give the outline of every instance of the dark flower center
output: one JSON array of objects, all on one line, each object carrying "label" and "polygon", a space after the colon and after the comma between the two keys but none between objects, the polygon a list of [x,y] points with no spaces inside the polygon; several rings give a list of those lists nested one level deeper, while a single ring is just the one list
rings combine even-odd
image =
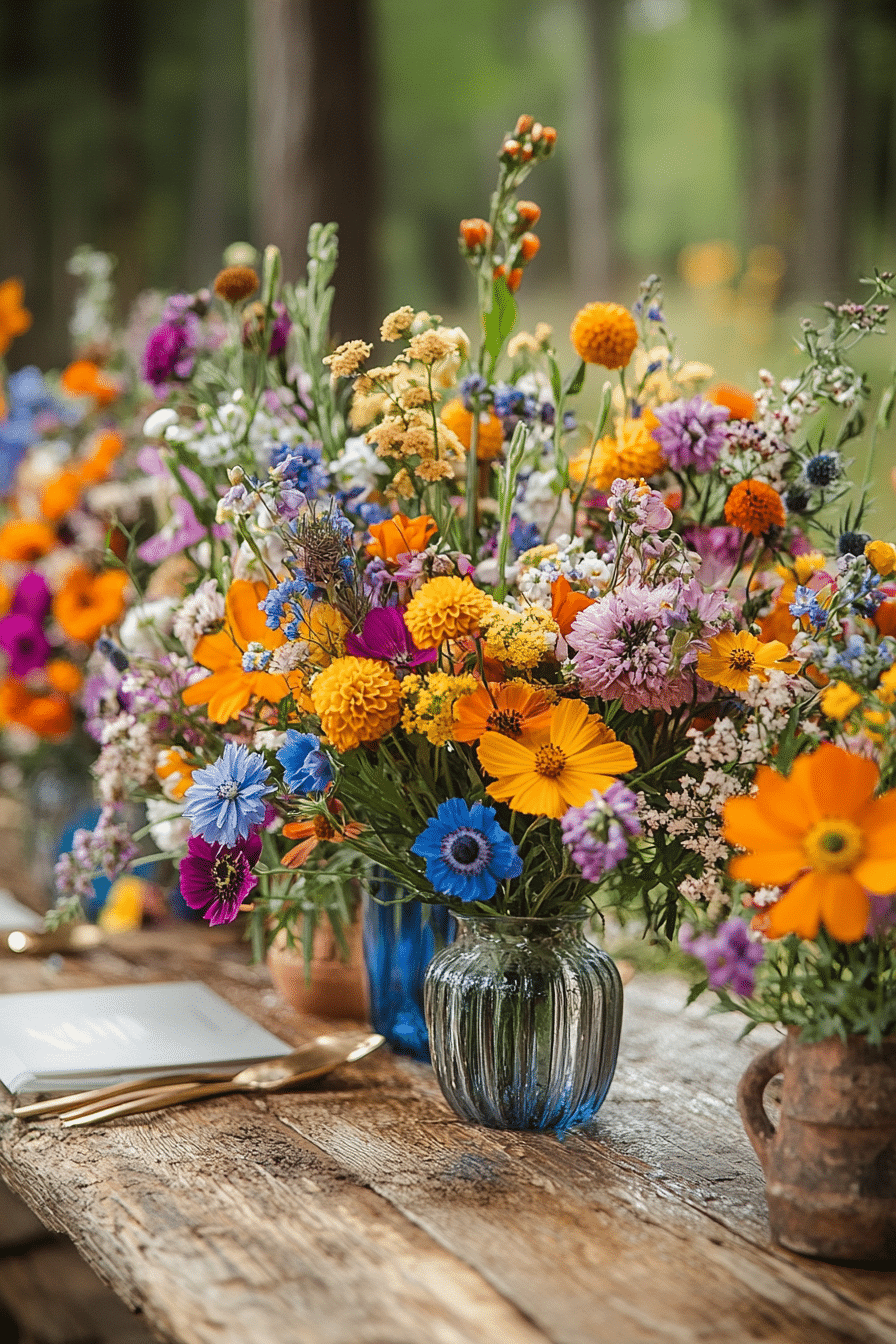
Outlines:
[{"label": "dark flower center", "polygon": [[521,712],[514,710],[494,710],[487,718],[487,728],[507,736],[516,737],[522,736],[523,722]]},{"label": "dark flower center", "polygon": [[336,830],[330,821],[324,815],[320,814],[314,820],[313,824],[314,832],[318,839],[322,841],[328,840],[332,840],[336,834]]},{"label": "dark flower center", "polygon": [[451,854],[457,863],[467,866],[473,863],[479,855],[479,845],[470,837],[464,836],[453,841],[451,848]]},{"label": "dark flower center", "polygon": [[492,848],[484,834],[477,829],[464,827],[449,833],[441,843],[441,857],[457,873],[476,876],[483,872],[492,858]]},{"label": "dark flower center", "polygon": [[223,800],[235,800],[239,795],[239,783],[231,778],[219,784],[217,790],[217,796]]},{"label": "dark flower center", "polygon": [[222,852],[214,860],[212,866],[212,877],[217,897],[224,901],[232,901],[238,896],[244,876],[244,864],[241,856],[230,853]]},{"label": "dark flower center", "polygon": [[729,664],[732,670],[744,671],[752,669],[754,663],[752,652],[746,649],[736,648],[731,651],[729,658]]}]

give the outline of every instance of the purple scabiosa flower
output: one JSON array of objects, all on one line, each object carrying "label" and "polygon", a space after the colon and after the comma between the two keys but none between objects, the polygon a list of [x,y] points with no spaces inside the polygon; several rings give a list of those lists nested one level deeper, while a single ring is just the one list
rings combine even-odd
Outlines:
[{"label": "purple scabiosa flower", "polygon": [[697,576],[706,587],[714,587],[720,579],[730,577],[733,566],[738,556],[744,536],[740,529],[726,526],[701,527],[691,526],[682,529],[682,538],[687,546],[701,557],[702,563]]},{"label": "purple scabiosa flower", "polygon": [[283,768],[285,786],[291,794],[323,793],[333,781],[334,773],[330,759],[321,748],[320,738],[313,734],[288,730],[283,747],[275,754]]},{"label": "purple scabiosa flower", "polygon": [[51,652],[51,647],[40,625],[31,616],[11,612],[0,620],[0,646],[7,654],[9,671],[14,677],[21,678],[44,666]]},{"label": "purple scabiosa flower", "polygon": [[597,599],[577,616],[568,637],[568,644],[576,650],[573,660],[575,673],[585,695],[621,701],[625,710],[660,709],[669,712],[691,696],[694,682],[681,665],[695,661],[696,654],[690,649],[678,663],[678,671],[673,671],[673,650],[668,626],[678,614],[682,586],[674,581],[651,589],[637,582],[622,587]]},{"label": "purple scabiosa flower", "polygon": [[265,814],[264,795],[270,792],[269,771],[261,754],[250,750],[243,745],[228,742],[221,757],[208,768],[194,772],[193,783],[184,796],[187,804],[183,814],[190,819],[192,833],[211,843],[233,847],[240,838],[245,839],[254,825],[263,823]]},{"label": "purple scabiosa flower", "polygon": [[572,857],[587,881],[595,883],[624,860],[628,854],[630,837],[641,834],[641,827],[638,818],[638,795],[620,782],[616,782],[602,795],[595,790],[591,799],[580,807],[570,807],[561,819],[562,842],[570,848]]},{"label": "purple scabiosa flower", "polygon": [[192,314],[185,314],[183,320],[164,321],[150,332],[144,352],[142,372],[145,379],[157,395],[164,395],[171,380],[184,380],[191,375],[195,361],[196,341],[196,320]]},{"label": "purple scabiosa flower", "polygon": [[655,409],[655,414],[660,423],[652,432],[652,436],[662,449],[664,455],[673,469],[678,471],[692,466],[699,471],[708,471],[715,463],[726,440],[726,433],[722,427],[729,417],[729,409],[706,401],[698,394],[689,400],[681,399]]},{"label": "purple scabiosa flower", "polygon": [[48,614],[52,605],[52,595],[46,580],[39,572],[32,570],[24,575],[17,586],[10,605],[10,612],[28,616],[40,625]]},{"label": "purple scabiosa flower", "polygon": [[360,635],[348,633],[345,641],[346,653],[354,657],[375,659],[388,662],[399,676],[424,663],[435,662],[438,651],[434,648],[421,650],[417,648],[406,626],[402,610],[397,608],[373,608],[365,618]]},{"label": "purple scabiosa flower", "polygon": [[519,876],[522,871],[522,861],[510,836],[495,820],[495,809],[480,804],[468,805],[462,798],[452,798],[440,804],[436,817],[429,820],[425,829],[412,844],[411,851],[426,860],[426,875],[436,892],[463,901],[488,901],[494,897],[498,880]]},{"label": "purple scabiosa flower", "polygon": [[258,883],[253,868],[261,853],[262,842],[258,833],[253,831],[246,837],[240,838],[231,846],[208,842],[201,837],[193,835],[188,840],[188,853],[181,861],[179,869],[181,894],[185,903],[194,910],[201,910],[211,926],[230,923],[236,918],[243,902]]},{"label": "purple scabiosa flower", "polygon": [[764,946],[750,938],[750,928],[746,921],[733,916],[722,923],[713,934],[695,934],[687,924],[679,930],[679,942],[684,951],[702,961],[706,967],[708,986],[713,989],[730,988],[743,998],[751,997],[755,989],[755,968],[764,958]]}]

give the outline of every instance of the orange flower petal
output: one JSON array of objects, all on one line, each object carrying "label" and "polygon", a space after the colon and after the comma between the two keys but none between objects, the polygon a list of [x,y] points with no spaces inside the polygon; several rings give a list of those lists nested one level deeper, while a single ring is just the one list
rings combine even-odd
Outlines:
[{"label": "orange flower petal", "polygon": [[269,590],[267,585],[262,582],[251,582],[247,580],[235,580],[230,586],[226,600],[227,621],[243,651],[252,642],[258,642],[268,649],[279,647],[286,639],[281,631],[271,631],[266,624],[266,616],[258,607],[258,603],[265,598]]},{"label": "orange flower petal", "polygon": [[478,749],[479,760],[483,767],[489,774],[502,775],[530,773],[534,771],[534,754],[529,746],[498,733],[486,732],[482,737]]},{"label": "orange flower petal", "polygon": [[769,885],[783,885],[793,880],[807,865],[806,856],[802,848],[794,848],[774,850],[763,850],[759,853],[735,856],[730,862],[729,871],[732,877],[758,886]]},{"label": "orange flower petal", "polygon": [[803,938],[810,940],[816,938],[820,925],[820,897],[818,876],[811,872],[803,875],[767,913],[768,919],[767,929],[770,937],[776,938],[792,932]]},{"label": "orange flower petal", "polygon": [[867,758],[858,756],[826,742],[812,756],[804,758],[808,763],[811,791],[821,817],[854,818],[869,801],[879,780],[879,770],[875,763]]},{"label": "orange flower petal", "polygon": [[870,912],[870,904],[867,894],[850,873],[832,873],[818,876],[822,922],[833,937],[843,942],[856,942],[865,934]]}]

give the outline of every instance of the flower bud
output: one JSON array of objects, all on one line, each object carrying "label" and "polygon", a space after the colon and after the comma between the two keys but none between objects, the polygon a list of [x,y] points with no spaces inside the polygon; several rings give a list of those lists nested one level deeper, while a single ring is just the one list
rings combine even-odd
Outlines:
[{"label": "flower bud", "polygon": [[528,143],[520,147],[517,157],[523,162],[527,162],[532,159],[534,151],[533,150],[532,144]]},{"label": "flower bud", "polygon": [[523,135],[532,129],[534,122],[534,118],[528,114],[521,114],[517,121],[514,134],[518,137]]},{"label": "flower bud", "polygon": [[541,123],[535,122],[531,128],[530,137],[533,143],[537,143],[541,138],[544,132],[544,129]]},{"label": "flower bud", "polygon": [[513,158],[517,157],[520,151],[520,145],[518,141],[514,139],[508,139],[503,143],[501,153],[502,157]]},{"label": "flower bud", "polygon": [[508,288],[511,293],[516,292],[520,284],[523,277],[523,270],[520,268],[513,268],[507,276],[506,281]]},{"label": "flower bud", "polygon": [[556,141],[557,137],[557,133],[555,128],[549,126],[544,128],[542,138],[545,148],[545,152],[549,153]]},{"label": "flower bud", "polygon": [[525,264],[530,262],[538,252],[541,246],[539,238],[534,233],[526,232],[520,240],[519,255]]},{"label": "flower bud", "polygon": [[228,469],[227,475],[231,485],[237,485],[242,483],[245,478],[245,473],[242,467],[237,464]]},{"label": "flower bud", "polygon": [[539,220],[541,213],[540,207],[532,201],[519,201],[517,204],[517,215],[519,222],[528,227],[534,226]]},{"label": "flower bud", "polygon": [[487,222],[480,218],[461,220],[460,227],[461,239],[465,247],[471,251],[487,245],[491,239],[491,229]]}]

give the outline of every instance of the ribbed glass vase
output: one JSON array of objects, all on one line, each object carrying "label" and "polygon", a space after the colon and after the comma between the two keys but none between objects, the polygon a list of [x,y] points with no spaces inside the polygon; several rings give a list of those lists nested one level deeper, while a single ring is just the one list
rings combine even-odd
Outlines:
[{"label": "ribbed glass vase", "polygon": [[434,954],[454,937],[455,921],[445,905],[428,906],[416,900],[402,900],[404,890],[391,873],[374,866],[363,889],[362,910],[362,933],[371,1025],[383,1036],[394,1051],[428,1063],[430,1052],[423,1008],[423,986],[425,972]]},{"label": "ribbed glass vase", "polygon": [[425,976],[424,997],[433,1066],[446,1100],[463,1119],[497,1129],[564,1131],[592,1120],[606,1096],[615,1069],[622,1018],[622,984],[613,960],[584,937],[581,920],[496,917],[459,919],[457,941],[436,955]]}]

